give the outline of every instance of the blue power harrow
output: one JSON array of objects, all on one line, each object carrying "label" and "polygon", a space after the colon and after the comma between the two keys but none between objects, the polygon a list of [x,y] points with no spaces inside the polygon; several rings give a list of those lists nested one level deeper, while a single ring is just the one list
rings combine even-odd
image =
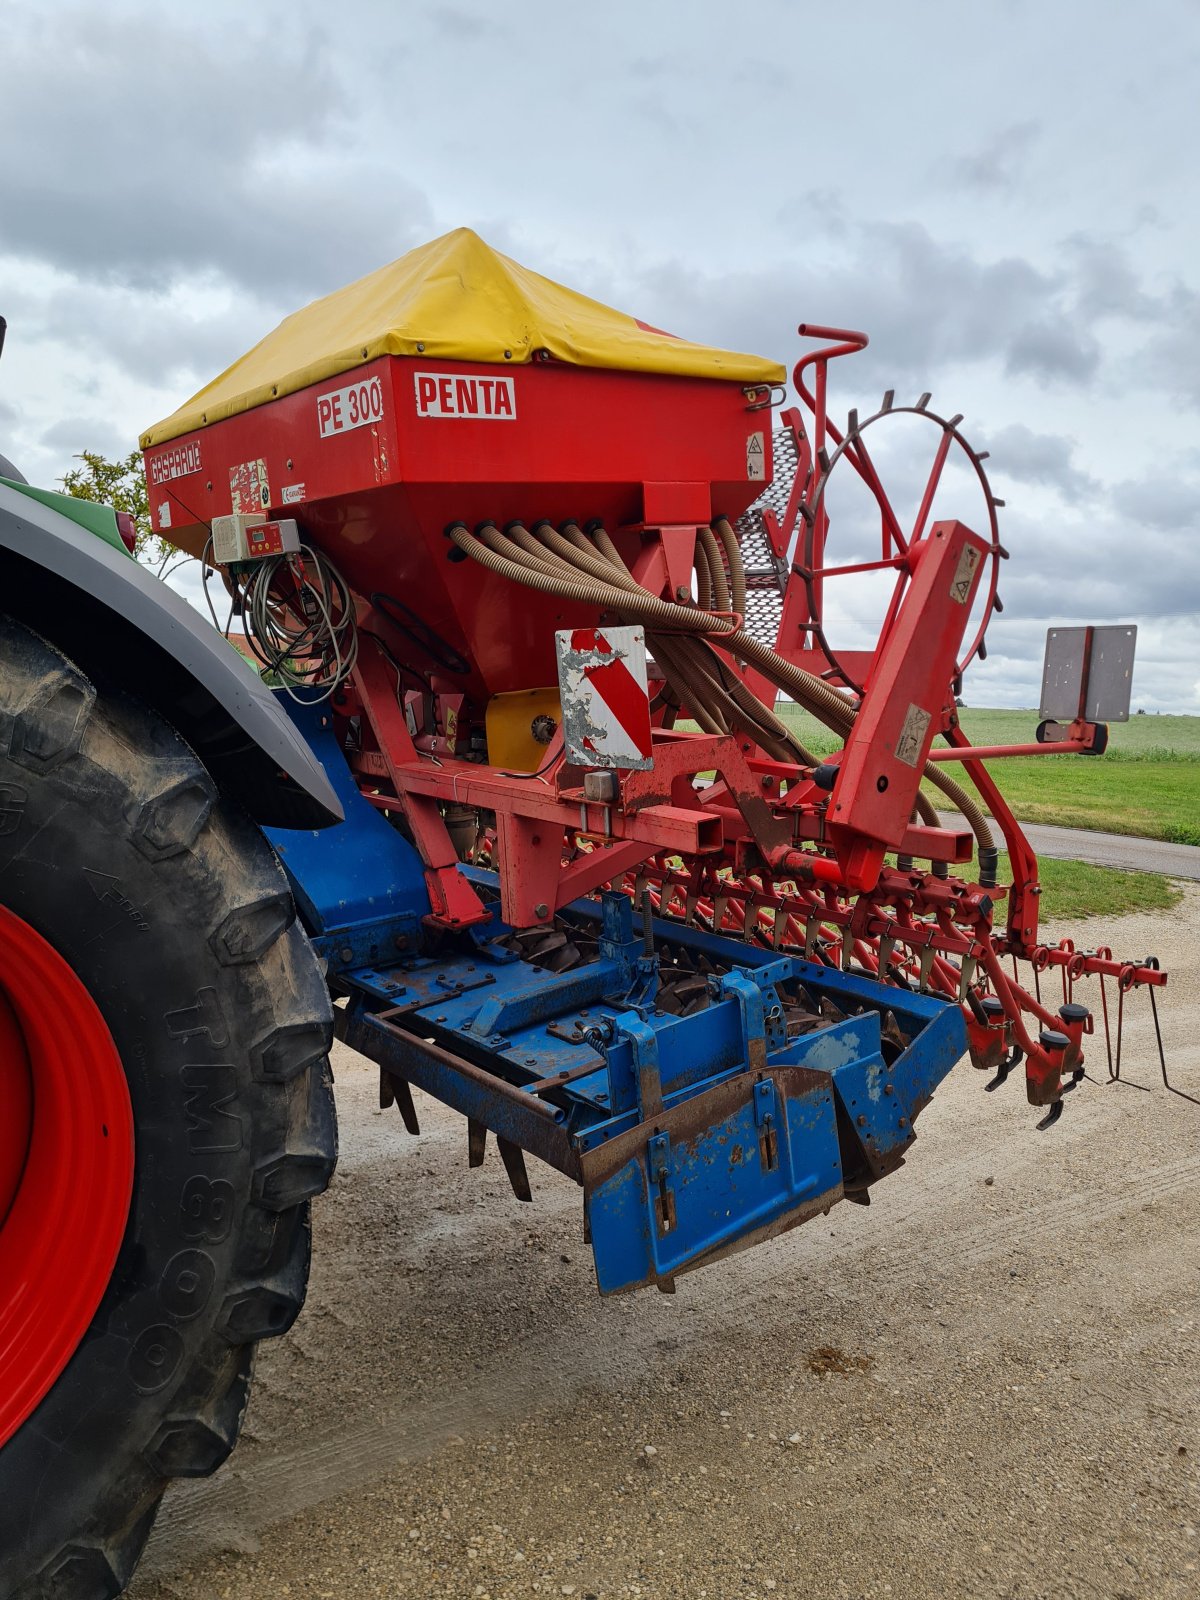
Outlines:
[{"label": "blue power harrow", "polygon": [[[415,849],[361,794],[334,738],[331,719],[315,707],[292,711],[343,800],[347,823],[319,835],[280,830],[272,835],[314,943],[326,962],[342,1040],[381,1068],[381,1103],[397,1105],[410,1132],[418,1131],[414,1086],[467,1117],[469,1163],[479,1165],[491,1131],[518,1199],[531,1199],[525,1152],[580,1182],[600,1290],[607,1294],[650,1284],[670,1293],[678,1274],[809,1220],[844,1197],[866,1203],[870,1184],[902,1163],[918,1113],[968,1045],[961,1009],[950,1002],[657,917],[622,893],[607,892],[568,905],[551,928],[514,931],[498,918],[452,936],[429,936],[422,920],[430,910],[421,863]],[[486,898],[495,891],[495,876],[482,868],[460,868]]]}]

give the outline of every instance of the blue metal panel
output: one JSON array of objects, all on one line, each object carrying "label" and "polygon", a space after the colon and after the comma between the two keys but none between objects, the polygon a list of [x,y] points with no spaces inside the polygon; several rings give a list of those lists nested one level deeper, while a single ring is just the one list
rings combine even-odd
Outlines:
[{"label": "blue metal panel", "polygon": [[[803,1221],[841,1198],[841,1167],[833,1095],[827,1078],[798,1069],[783,1068],[760,1080],[744,1073],[722,1087],[697,1123],[704,1100],[688,1102],[654,1120],[653,1133],[611,1153],[602,1148],[591,1163],[585,1161],[586,1208],[600,1290],[607,1294],[660,1280]],[[773,1136],[768,1145],[762,1136],[764,1122]]]},{"label": "blue metal panel", "polygon": [[[840,1101],[855,1132],[871,1172],[877,1177],[897,1164],[897,1157],[914,1140],[913,1122],[936,1088],[967,1048],[965,1025],[959,1007],[942,1003],[941,1011],[894,1062],[886,1063],[878,1052],[879,1016],[871,1016],[877,1041],[874,1052],[865,1051],[833,1068],[833,1082]],[[852,1019],[856,1024],[868,1021],[866,1017]]]},{"label": "blue metal panel", "polygon": [[[430,910],[421,862],[413,846],[362,796],[336,740],[328,706],[298,704],[282,694],[278,696],[324,770],[344,809],[345,822],[320,832],[273,829],[266,830],[290,880],[304,924],[339,965],[361,965],[370,960],[394,958],[397,938],[414,940],[421,918]],[[357,939],[338,938],[340,932],[359,930]],[[342,961],[335,958],[343,947],[351,952]]]}]

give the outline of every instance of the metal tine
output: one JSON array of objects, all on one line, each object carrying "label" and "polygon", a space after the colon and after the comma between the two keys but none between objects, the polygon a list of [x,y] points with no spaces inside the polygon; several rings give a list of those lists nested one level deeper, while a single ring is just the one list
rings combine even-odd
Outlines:
[{"label": "metal tine", "polygon": [[497,1136],[497,1143],[514,1195],[518,1201],[532,1203],[532,1195],[523,1153],[521,1147],[504,1138]]},{"label": "metal tine", "polygon": [[381,1111],[394,1104],[398,1107],[407,1132],[413,1136],[421,1133],[410,1086],[407,1080],[380,1068],[379,1103]]},{"label": "metal tine", "polygon": [[1022,1058],[1022,1053],[1019,1048],[1014,1046],[998,1068],[995,1076],[984,1085],[985,1092],[993,1092],[1004,1084],[1014,1068],[1019,1064]]},{"label": "metal tine", "polygon": [[1113,1060],[1110,1023],[1104,974],[1099,974],[1099,982],[1101,1002],[1104,1025],[1108,1074],[1110,1080],[1113,1076]]},{"label": "metal tine", "polygon": [[927,944],[922,947],[919,956],[919,992],[923,993],[927,991],[929,977],[932,967],[935,953],[932,946]]},{"label": "metal tine", "polygon": [[1193,1104],[1200,1105],[1199,1098],[1171,1085],[1168,1078],[1164,1050],[1153,985],[1147,985],[1160,1061],[1163,1084],[1167,1091]]},{"label": "metal tine", "polygon": [[1110,1082],[1122,1084],[1149,1093],[1149,1086],[1139,1084],[1121,1077],[1121,1068],[1123,1037],[1123,1024],[1125,989],[1118,982],[1118,1005],[1116,1062]]},{"label": "metal tine", "polygon": [[419,1135],[420,1128],[410,1086],[407,1080],[393,1076],[392,1087],[396,1105],[400,1112],[406,1131],[413,1136]]},{"label": "metal tine", "polygon": [[1052,1103],[1045,1116],[1037,1122],[1036,1127],[1039,1131],[1047,1131],[1058,1121],[1062,1114],[1063,1108],[1063,1102],[1060,1098]]},{"label": "metal tine", "polygon": [[887,390],[884,394],[881,406],[881,412],[887,412],[891,410],[894,402],[895,390]]},{"label": "metal tine", "polygon": [[473,1118],[468,1118],[468,1160],[470,1168],[477,1168],[482,1165],[485,1157],[487,1134],[487,1128],[485,1124]]}]

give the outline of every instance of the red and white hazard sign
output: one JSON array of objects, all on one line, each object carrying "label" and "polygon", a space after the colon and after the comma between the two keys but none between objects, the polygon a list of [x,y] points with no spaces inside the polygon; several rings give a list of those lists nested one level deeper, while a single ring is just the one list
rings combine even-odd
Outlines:
[{"label": "red and white hazard sign", "polygon": [[636,769],[653,768],[651,720],[644,632],[635,626],[562,630],[556,636],[563,733],[569,760],[576,765]]}]

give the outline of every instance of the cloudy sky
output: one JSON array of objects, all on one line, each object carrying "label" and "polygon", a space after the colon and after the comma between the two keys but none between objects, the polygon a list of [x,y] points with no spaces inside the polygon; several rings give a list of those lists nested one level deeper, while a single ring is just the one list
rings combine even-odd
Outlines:
[{"label": "cloudy sky", "polygon": [[[603,7],[553,0],[207,2],[204,6],[5,1],[0,130],[0,308],[11,326],[0,374],[0,446],[33,480],[53,484],[83,447],[118,455],[292,309],[463,223],[529,266],[684,336],[795,361],[801,320],[866,328],[872,347],[835,371],[835,406],[873,409],[885,387],[910,400],[927,388],[990,457],[1009,561],[988,661],[967,679],[972,704],[1035,705],[1048,623],[1135,621],[1140,627],[1135,705],[1200,713],[1200,7],[1195,0],[1012,0],[814,5],[805,0],[608,0]],[[878,449],[902,498],[919,481],[927,441],[881,431]]]}]

